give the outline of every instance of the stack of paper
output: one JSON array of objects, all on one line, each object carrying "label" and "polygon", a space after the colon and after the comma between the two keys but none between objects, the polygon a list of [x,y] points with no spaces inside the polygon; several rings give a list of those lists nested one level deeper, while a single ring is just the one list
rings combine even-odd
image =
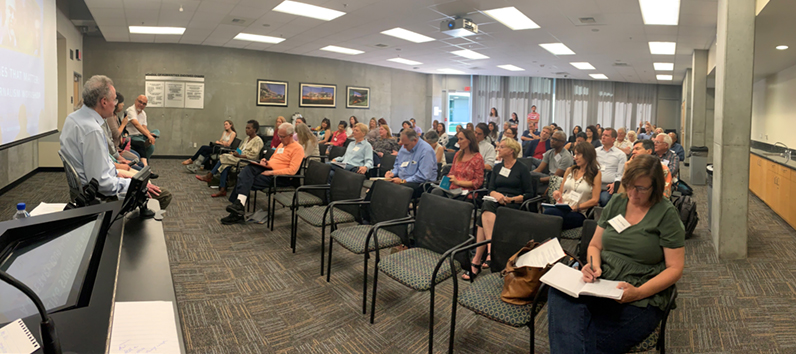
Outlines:
[{"label": "stack of paper", "polygon": [[557,238],[553,238],[530,251],[517,258],[515,265],[517,267],[521,267],[526,266],[531,267],[544,268],[548,265],[556,262],[566,256],[566,255]]},{"label": "stack of paper", "polygon": [[114,307],[113,320],[109,353],[180,353],[180,348],[172,302],[154,301],[150,302],[117,302]]}]

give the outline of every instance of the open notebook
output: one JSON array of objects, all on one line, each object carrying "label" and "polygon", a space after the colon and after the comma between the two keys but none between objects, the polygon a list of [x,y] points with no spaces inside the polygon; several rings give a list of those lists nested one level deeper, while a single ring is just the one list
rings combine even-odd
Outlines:
[{"label": "open notebook", "polygon": [[575,269],[560,263],[556,263],[540,280],[544,283],[577,299],[580,295],[586,295],[606,298],[618,300],[622,298],[623,293],[623,289],[617,289],[618,281],[599,279],[595,282],[591,283],[587,283],[582,280],[582,273]]}]

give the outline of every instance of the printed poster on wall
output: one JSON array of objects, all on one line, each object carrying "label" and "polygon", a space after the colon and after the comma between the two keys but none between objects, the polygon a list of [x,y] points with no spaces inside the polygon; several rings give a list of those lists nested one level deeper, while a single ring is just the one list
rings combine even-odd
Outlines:
[{"label": "printed poster on wall", "polygon": [[145,94],[148,100],[148,107],[163,107],[164,103],[164,82],[160,81],[146,81]]},{"label": "printed poster on wall", "polygon": [[165,107],[172,108],[181,108],[185,107],[185,82],[166,82],[165,85],[166,94],[165,103]]},{"label": "printed poster on wall", "polygon": [[203,109],[204,99],[204,83],[200,83],[186,82],[185,85],[185,108],[199,109]]}]

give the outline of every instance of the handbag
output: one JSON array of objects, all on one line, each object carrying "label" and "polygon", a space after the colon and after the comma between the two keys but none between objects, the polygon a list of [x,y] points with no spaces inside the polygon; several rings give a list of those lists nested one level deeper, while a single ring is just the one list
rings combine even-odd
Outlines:
[{"label": "handbag", "polygon": [[527,243],[522,249],[509,258],[505,268],[500,273],[504,281],[503,288],[501,292],[501,300],[507,303],[518,305],[526,305],[531,304],[538,291],[542,284],[540,279],[550,268],[549,266],[544,268],[529,267],[525,266],[521,267],[516,267],[516,260],[522,255],[541,245],[541,244],[532,240]]}]

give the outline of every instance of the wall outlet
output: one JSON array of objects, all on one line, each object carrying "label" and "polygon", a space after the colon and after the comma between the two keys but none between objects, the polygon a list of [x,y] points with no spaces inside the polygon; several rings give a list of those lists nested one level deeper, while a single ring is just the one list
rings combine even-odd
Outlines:
[{"label": "wall outlet", "polygon": [[193,144],[194,149],[195,148],[197,147],[197,143],[195,141]]}]

